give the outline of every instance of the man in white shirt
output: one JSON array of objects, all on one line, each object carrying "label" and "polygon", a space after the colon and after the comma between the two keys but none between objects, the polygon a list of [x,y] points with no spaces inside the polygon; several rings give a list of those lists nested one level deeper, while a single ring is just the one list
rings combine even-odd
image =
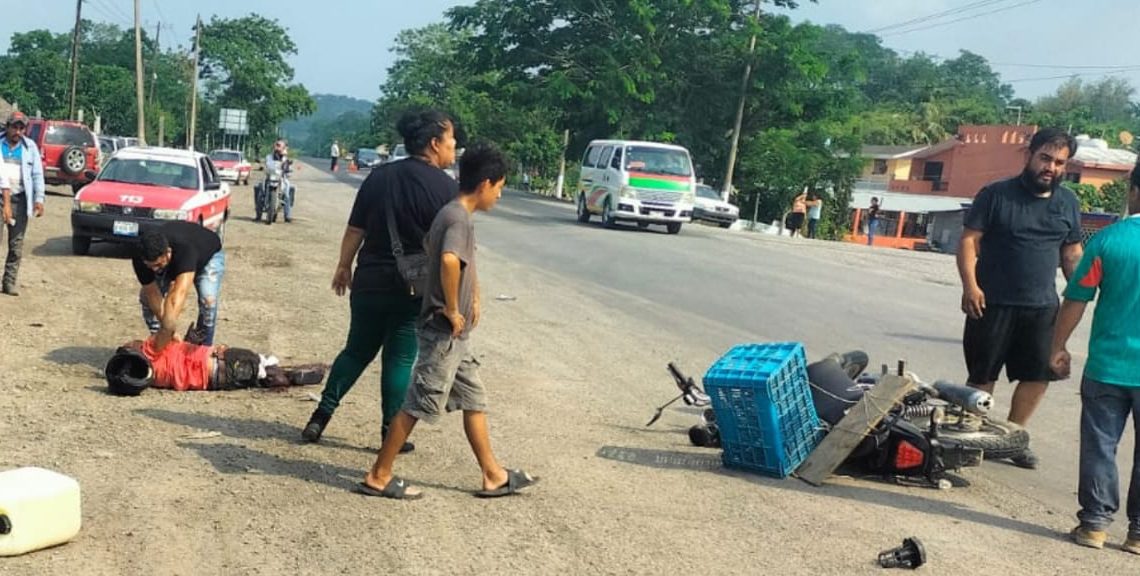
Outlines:
[{"label": "man in white shirt", "polygon": [[333,173],[337,171],[338,163],[339,158],[341,154],[338,141],[334,140],[330,151],[331,161],[331,165],[330,169]]}]

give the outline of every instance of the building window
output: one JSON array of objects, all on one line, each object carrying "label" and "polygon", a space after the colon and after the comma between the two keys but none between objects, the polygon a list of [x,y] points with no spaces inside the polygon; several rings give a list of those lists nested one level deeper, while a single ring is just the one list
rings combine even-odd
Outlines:
[{"label": "building window", "polygon": [[1081,179],[1081,174],[1078,172],[1071,172],[1066,174],[1065,179],[1067,182],[1076,183],[1080,183]]},{"label": "building window", "polygon": [[886,160],[882,159],[874,159],[873,164],[872,175],[883,175],[887,174],[888,169],[888,165]]}]

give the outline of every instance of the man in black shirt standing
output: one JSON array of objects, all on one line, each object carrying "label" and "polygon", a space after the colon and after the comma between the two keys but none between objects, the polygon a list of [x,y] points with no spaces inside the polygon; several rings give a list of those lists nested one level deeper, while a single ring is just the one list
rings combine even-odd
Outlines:
[{"label": "man in black shirt standing", "polygon": [[[1055,281],[1058,266],[1069,279],[1083,255],[1079,201],[1074,193],[1061,185],[1067,164],[1077,148],[1074,138],[1058,130],[1044,129],[1030,140],[1028,164],[1019,176],[987,185],[980,191],[968,213],[957,259],[963,287],[962,310],[967,315],[963,341],[970,386],[992,392],[1004,365],[1008,380],[1017,382],[1008,419],[1017,425],[1026,425],[1044,395],[1050,380],[1057,379],[1050,367],[1051,338],[1059,304]],[[1036,455],[1028,449],[1012,462],[1024,468],[1037,468]]]},{"label": "man in black shirt standing", "polygon": [[151,333],[156,335],[156,349],[160,350],[175,338],[178,319],[183,309],[190,286],[194,285],[197,293],[199,313],[191,339],[198,344],[213,345],[217,316],[218,299],[225,267],[225,258],[220,239],[216,233],[195,223],[175,220],[153,229],[145,230],[140,236],[140,246],[133,260],[135,274],[142,287],[140,293],[143,317]]}]

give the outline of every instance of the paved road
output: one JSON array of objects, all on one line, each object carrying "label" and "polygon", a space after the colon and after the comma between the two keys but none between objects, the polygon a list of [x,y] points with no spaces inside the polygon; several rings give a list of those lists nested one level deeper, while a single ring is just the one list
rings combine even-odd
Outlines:
[{"label": "paved road", "polygon": [[[588,226],[575,222],[573,206],[509,191],[494,212],[479,217],[478,238],[481,247],[562,277],[567,283],[589,285],[591,295],[600,292],[608,296],[594,299],[604,309],[635,311],[659,328],[726,349],[742,341],[802,340],[812,358],[837,350],[860,348],[870,352],[873,361],[893,364],[900,357],[925,378],[965,379],[961,348],[962,316],[957,307],[960,294],[953,258],[943,255],[921,254],[841,244],[752,235],[697,225],[686,226],[679,236],[665,235],[663,228],[606,230],[595,220]],[[1071,515],[1076,509],[1078,395],[1076,382],[1057,383],[1031,426],[1035,447],[1043,461],[1039,472],[1024,471],[1001,463],[989,463],[981,472],[1034,498],[1054,514]],[[1071,345],[1079,363],[1087,344],[1087,320]],[[1010,387],[1003,384],[997,397],[1004,413]],[[350,185],[362,181],[363,175],[340,173],[339,178]],[[1131,433],[1120,454],[1131,455]]]}]

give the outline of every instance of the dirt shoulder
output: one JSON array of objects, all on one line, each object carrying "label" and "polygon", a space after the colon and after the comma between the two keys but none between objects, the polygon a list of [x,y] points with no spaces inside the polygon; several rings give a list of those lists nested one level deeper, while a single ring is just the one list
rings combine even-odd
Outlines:
[{"label": "dirt shoulder", "polygon": [[[150,391],[135,400],[105,396],[99,372],[114,346],[143,333],[130,266],[122,251],[97,245],[91,258],[69,256],[67,196],[50,196],[47,216],[31,225],[20,298],[0,298],[1,371],[0,469],[35,464],[77,477],[84,491],[84,529],[70,545],[0,561],[0,574],[365,574],[606,573],[873,574],[875,554],[915,535],[925,541],[934,573],[967,567],[976,574],[1130,573],[1136,560],[1120,551],[1087,552],[1064,541],[1071,510],[1051,510],[972,473],[973,486],[941,492],[844,478],[823,489],[723,470],[716,453],[689,447],[684,431],[693,420],[692,412],[671,410],[653,430],[642,428],[654,405],[669,397],[665,361],[704,367],[723,351],[655,330],[634,313],[645,302],[518,265],[480,249],[485,315],[474,341],[490,392],[492,437],[503,463],[539,474],[543,482],[526,496],[495,501],[476,500],[477,472],[456,416],[416,430],[417,452],[398,461],[398,472],[428,493],[418,502],[376,501],[349,492],[371,462],[379,440],[378,367],[373,364],[338,412],[320,445],[301,445],[298,438],[319,387],[284,392],[182,393]],[[218,340],[301,361],[329,361],[341,347],[347,330],[348,303],[327,289],[353,190],[307,166],[298,175],[297,220],[292,225],[254,225],[250,188],[238,188],[227,240],[229,250]]]}]

